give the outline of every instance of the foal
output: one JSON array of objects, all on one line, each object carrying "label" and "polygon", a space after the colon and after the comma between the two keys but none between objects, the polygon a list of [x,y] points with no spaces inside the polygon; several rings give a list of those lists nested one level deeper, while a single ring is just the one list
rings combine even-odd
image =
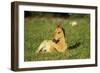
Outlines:
[{"label": "foal", "polygon": [[63,52],[67,49],[67,45],[65,41],[65,32],[63,28],[60,24],[57,24],[56,29],[53,36],[54,36],[52,40],[45,40],[41,43],[36,52],[36,53],[43,52],[52,52],[56,51],[59,52]]}]

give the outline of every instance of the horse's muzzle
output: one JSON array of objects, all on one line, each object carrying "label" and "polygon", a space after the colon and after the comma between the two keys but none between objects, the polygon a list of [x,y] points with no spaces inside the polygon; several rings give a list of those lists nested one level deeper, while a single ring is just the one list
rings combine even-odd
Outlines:
[{"label": "horse's muzzle", "polygon": [[60,40],[53,39],[52,41],[57,44],[59,41]]}]

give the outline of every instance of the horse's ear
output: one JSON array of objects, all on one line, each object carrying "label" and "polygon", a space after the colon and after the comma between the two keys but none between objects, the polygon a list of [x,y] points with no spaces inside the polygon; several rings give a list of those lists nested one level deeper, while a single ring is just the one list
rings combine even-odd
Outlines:
[{"label": "horse's ear", "polygon": [[56,24],[58,25],[56,26],[61,28],[63,26],[60,24]]}]

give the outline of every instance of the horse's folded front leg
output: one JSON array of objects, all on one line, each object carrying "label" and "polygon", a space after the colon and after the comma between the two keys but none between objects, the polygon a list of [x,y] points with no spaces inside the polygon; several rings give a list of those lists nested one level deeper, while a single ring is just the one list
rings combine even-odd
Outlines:
[{"label": "horse's folded front leg", "polygon": [[55,51],[60,52],[64,52],[67,47],[65,46],[60,45],[53,43],[52,42],[52,46]]},{"label": "horse's folded front leg", "polygon": [[59,47],[57,44],[53,43],[50,45],[52,46],[52,50],[55,51],[60,52]]}]

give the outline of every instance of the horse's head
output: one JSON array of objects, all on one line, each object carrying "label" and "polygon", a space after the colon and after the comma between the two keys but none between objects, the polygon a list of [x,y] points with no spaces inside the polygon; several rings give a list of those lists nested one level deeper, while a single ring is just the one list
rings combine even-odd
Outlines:
[{"label": "horse's head", "polygon": [[57,24],[56,29],[54,33],[54,36],[53,41],[57,43],[58,42],[59,42],[61,38],[64,38],[65,34],[65,32],[62,26],[60,25],[62,24]]}]

